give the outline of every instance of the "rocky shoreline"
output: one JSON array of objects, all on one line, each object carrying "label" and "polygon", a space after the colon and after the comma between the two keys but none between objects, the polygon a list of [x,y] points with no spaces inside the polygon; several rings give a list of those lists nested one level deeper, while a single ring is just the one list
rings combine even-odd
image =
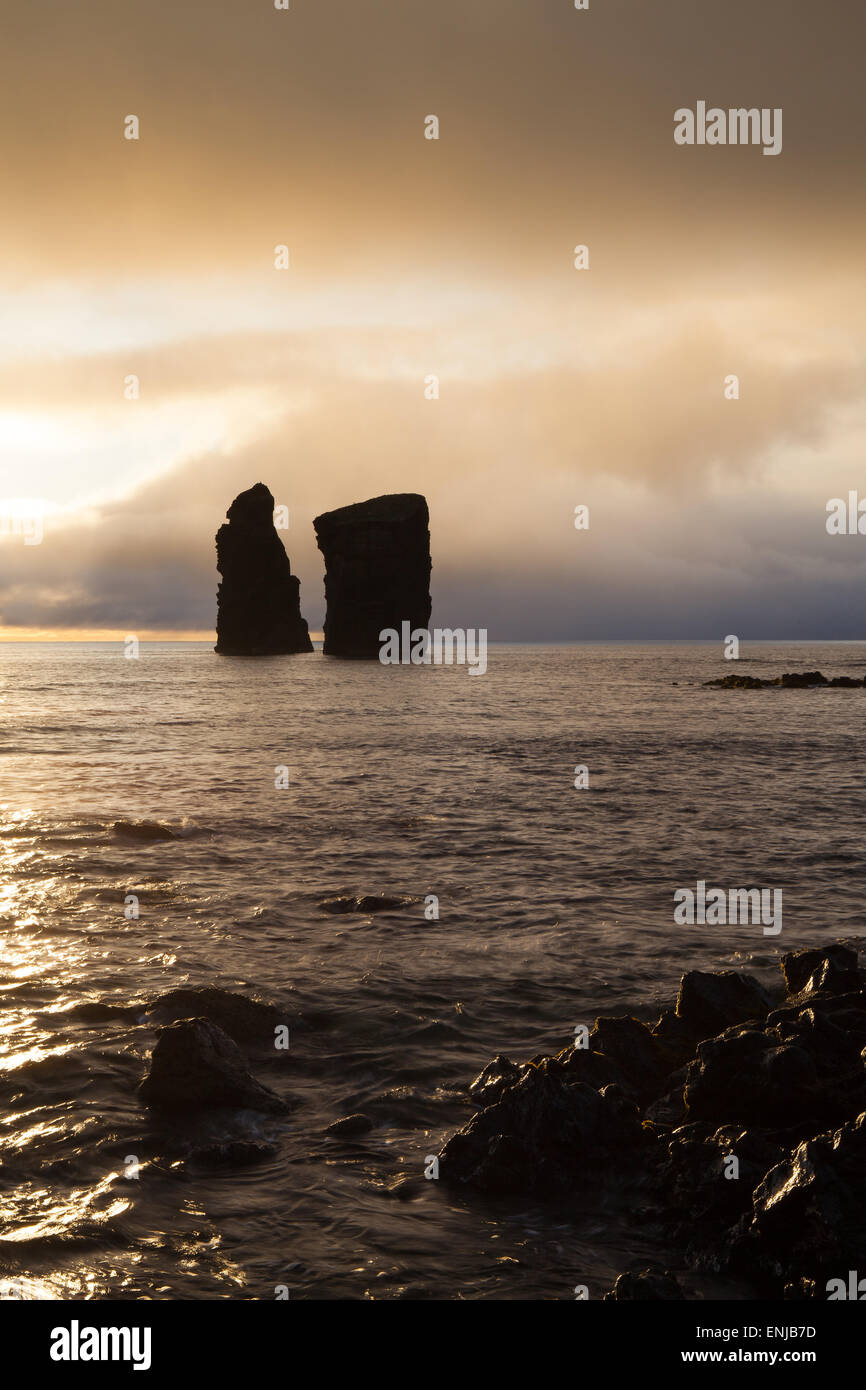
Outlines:
[{"label": "rocky shoreline", "polygon": [[845,676],[829,678],[819,671],[814,672],[786,673],[778,677],[765,679],[746,675],[732,674],[711,681],[703,682],[705,686],[720,688],[757,689],[776,687],[791,689],[834,688],[866,688],[866,678],[860,679]]},{"label": "rocky shoreline", "polygon": [[[502,1055],[489,1063],[468,1089],[478,1109],[467,1124],[448,1139],[438,1156],[440,1178],[449,1185],[490,1195],[562,1197],[578,1188],[633,1182],[645,1215],[648,1206],[663,1244],[677,1246],[690,1266],[743,1281],[763,1299],[823,1297],[863,1261],[866,1248],[866,1065],[866,979],[853,944],[841,942],[781,957],[784,990],[777,999],[748,974],[689,972],[683,976],[675,1006],[650,1026],[631,1016],[601,1017],[583,1037],[554,1056],[537,1056],[519,1066]],[[684,1298],[676,1278],[661,1268],[626,1272],[606,1298]]]},{"label": "rocky shoreline", "polygon": [[[626,1195],[645,1249],[648,1233],[669,1264],[678,1251],[678,1267],[723,1280],[742,1297],[782,1300],[856,1296],[831,1290],[849,1287],[866,1251],[866,973],[859,968],[856,938],[782,955],[780,986],[770,990],[746,973],[690,971],[683,975],[675,1003],[650,1024],[630,1015],[604,1016],[576,1029],[576,1041],[554,1055],[540,1054],[520,1064],[497,1055],[467,1088],[476,1113],[441,1146],[437,1178],[468,1200],[542,1201],[566,1214],[574,1197],[601,1206],[610,1194]],[[231,1132],[231,1112],[289,1115],[296,1103],[254,1079],[246,1054],[274,1057],[274,1037],[286,1023],[280,1011],[267,1003],[212,988],[174,990],[144,1005],[146,1018],[158,1027],[158,1039],[138,1093],[160,1135],[205,1164],[245,1165],[276,1153],[275,1141]],[[682,1299],[689,1296],[664,1263],[623,1271],[605,1299]],[[356,1142],[375,1126],[366,1115],[352,1114],[331,1124],[326,1137]],[[217,1138],[206,1116],[225,1117]],[[141,1005],[111,1012],[140,1016]],[[398,1183],[418,1194],[418,1179]]]}]

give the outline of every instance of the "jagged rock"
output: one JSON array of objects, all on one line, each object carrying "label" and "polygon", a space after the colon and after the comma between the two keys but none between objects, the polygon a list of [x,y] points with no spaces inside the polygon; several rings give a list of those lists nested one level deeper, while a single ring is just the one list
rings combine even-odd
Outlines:
[{"label": "jagged rock", "polygon": [[628,1301],[645,1300],[660,1301],[682,1300],[686,1297],[673,1273],[657,1268],[649,1268],[640,1271],[623,1273],[616,1279],[613,1289],[603,1295],[603,1301]]},{"label": "jagged rock", "polygon": [[213,987],[201,988],[181,988],[169,991],[149,1002],[146,1011],[158,1020],[165,1018],[174,1020],[204,1017],[216,1024],[236,1042],[253,1043],[274,1047],[274,1029],[286,1022],[285,1017],[273,1006],[239,994]]},{"label": "jagged rock", "polygon": [[820,1114],[824,1107],[823,1098],[818,1094],[816,1066],[812,1057],[803,1047],[782,1043],[777,1035],[740,1026],[700,1043],[696,1061],[690,1065],[684,1094],[689,1119],[777,1128],[797,1124]]},{"label": "jagged rock", "polygon": [[325,1131],[327,1135],[343,1139],[347,1139],[359,1137],[371,1131],[374,1127],[373,1121],[366,1115],[358,1113],[337,1119],[329,1125]]},{"label": "jagged rock", "polygon": [[[744,1213],[751,1211],[753,1189],[769,1170],[786,1156],[786,1151],[776,1140],[759,1129],[752,1131],[731,1124],[712,1130],[711,1124],[691,1123],[674,1129],[667,1139],[667,1157],[660,1170],[660,1180],[674,1218],[677,1237],[701,1257],[716,1254],[715,1245]],[[729,1161],[732,1156],[738,1160],[738,1176],[729,1176],[735,1170]]]},{"label": "jagged rock", "polygon": [[299,581],[291,572],[290,562],[273,522],[274,497],[262,482],[236,496],[227,513],[228,521],[217,532],[217,568],[223,579],[218,588],[217,652],[232,655],[270,655],[313,651],[307,625],[300,612]]},{"label": "jagged rock", "polygon": [[572,1082],[548,1069],[528,1067],[516,1084],[505,1091],[501,1099],[475,1114],[466,1126],[449,1139],[440,1154],[440,1177],[445,1181],[468,1185],[492,1193],[553,1191],[585,1182],[590,1177],[602,1178],[613,1157],[624,1163],[637,1145],[649,1139],[642,1129],[637,1109],[610,1087],[600,1092],[580,1082]]},{"label": "jagged rock", "polygon": [[278,1114],[288,1109],[287,1103],[253,1078],[237,1045],[222,1029],[206,1018],[183,1019],[162,1029],[152,1055],[149,1073],[138,1089],[144,1103],[155,1110],[185,1112],[218,1107],[245,1108]]},{"label": "jagged rock", "polygon": [[866,1243],[866,1193],[862,1177],[866,1160],[866,1113],[861,1113],[857,1119],[800,1144],[791,1155],[769,1171],[755,1190],[751,1223],[743,1222],[735,1234],[735,1243],[745,1259],[759,1258],[766,1265],[775,1266],[794,1279],[828,1274],[843,1276],[861,1260]]},{"label": "jagged rock", "polygon": [[674,1059],[659,1038],[654,1035],[646,1024],[631,1016],[598,1017],[589,1038],[593,1051],[611,1059],[615,1064],[623,1085],[641,1102],[656,1098],[666,1088],[663,1084],[674,1066]]},{"label": "jagged rock", "polygon": [[518,1082],[524,1070],[505,1056],[497,1055],[470,1084],[469,1092],[474,1102],[483,1108],[500,1100],[505,1090]]},{"label": "jagged rock", "polygon": [[821,976],[825,966],[831,966],[828,982],[841,978],[855,981],[847,985],[848,989],[859,989],[859,976],[857,972],[858,955],[856,951],[840,943],[833,943],[827,946],[787,953],[781,957],[780,965],[789,995],[797,995],[806,990],[816,973]]},{"label": "jagged rock", "polygon": [[590,1049],[571,1045],[558,1053],[552,1061],[558,1064],[561,1069],[561,1074],[567,1075],[570,1080],[579,1081],[599,1090],[610,1084],[621,1084],[624,1078],[613,1059]]},{"label": "jagged rock", "polygon": [[791,689],[806,689],[815,687],[838,688],[863,688],[866,684],[866,679],[859,679],[848,677],[836,677],[828,679],[819,671],[802,673],[785,673],[778,677],[767,679],[733,673],[715,680],[704,682],[705,686],[724,688],[759,689],[771,687],[781,687]]},{"label": "jagged rock", "polygon": [[676,1006],[676,1014],[689,1030],[703,1041],[734,1025],[751,1020],[763,1019],[772,1007],[773,1001],[767,992],[750,976],[734,972],[705,973],[691,970],[682,976]]},{"label": "jagged rock", "polygon": [[411,630],[427,627],[432,609],[429,589],[431,568],[428,507],[424,497],[412,493],[385,495],[320,515],[314,522],[318,545],[325,558],[327,615],[324,626],[324,654],[348,658],[377,659],[382,645],[379,633],[386,628],[401,632],[401,623],[408,622]]},{"label": "jagged rock", "polygon": [[368,914],[376,912],[392,910],[411,905],[415,900],[411,897],[393,897],[374,895],[345,895],[319,901],[319,908],[330,915],[353,914]]}]

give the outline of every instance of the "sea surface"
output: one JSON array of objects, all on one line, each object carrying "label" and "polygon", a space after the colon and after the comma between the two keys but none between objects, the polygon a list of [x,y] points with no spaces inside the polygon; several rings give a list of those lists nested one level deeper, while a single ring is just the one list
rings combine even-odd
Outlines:
[{"label": "sea surface", "polygon": [[[740,968],[777,979],[779,952],[864,932],[864,690],[716,690],[702,683],[735,670],[718,644],[491,646],[483,678],[460,667],[391,667],[308,656],[248,660],[216,656],[207,643],[143,643],[135,660],[118,644],[2,644],[0,654],[0,1293],[4,1298],[215,1299],[304,1299],[568,1299],[582,1282],[596,1298],[624,1268],[661,1256],[637,1209],[580,1200],[558,1205],[458,1195],[424,1176],[425,1158],[471,1115],[466,1086],[496,1053],[520,1060],[567,1046],[578,1023],[629,1010],[650,1019],[671,1002],[684,969]],[[214,985],[274,1002],[290,1029],[289,1050],[264,1049],[250,1060],[257,1079],[298,1103],[285,1118],[251,1114],[179,1123],[176,1134],[161,1132],[135,1095],[157,1035],[144,1003],[180,985]],[[672,894],[702,878],[709,886],[782,888],[783,932],[767,937],[758,925],[675,926]],[[746,644],[737,670],[763,676],[819,668],[827,674],[866,674],[864,644]],[[196,1159],[195,1125],[267,1143],[260,1162],[213,1167]],[[385,913],[329,916],[318,904],[339,893],[408,896],[410,905]],[[348,1141],[325,1134],[332,1121],[360,1111],[373,1121],[370,1133]],[[157,821],[171,838],[151,842],[117,832],[115,822]],[[575,766],[589,768],[589,787],[575,789]],[[137,920],[124,914],[129,894],[140,900]]]}]

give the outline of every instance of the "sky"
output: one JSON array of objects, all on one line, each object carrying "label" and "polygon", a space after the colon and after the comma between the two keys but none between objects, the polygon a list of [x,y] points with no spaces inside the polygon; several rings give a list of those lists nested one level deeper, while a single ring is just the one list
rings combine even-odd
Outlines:
[{"label": "sky", "polygon": [[[300,0],[279,11],[268,0],[80,1],[74,6],[6,5],[0,112],[0,638],[212,634],[216,607],[215,534],[234,495],[261,479],[290,514],[284,538],[312,630],[324,621],[323,565],[311,524],[318,512],[390,491],[421,491],[430,502],[434,625],[487,627],[491,640],[864,638],[866,536],[827,534],[827,501],[866,487],[866,215],[863,56],[866,12],[847,1],[592,0],[584,11],[568,0]],[[759,146],[676,145],[674,111],[698,105],[782,109],[782,153],[768,158]],[[575,506],[589,507],[589,529],[574,529]],[[139,139],[123,138],[128,115],[139,117]],[[588,246],[589,268],[575,269],[575,246]],[[289,247],[289,269],[274,268],[278,245]],[[739,398],[725,397],[728,376],[738,377]]]}]

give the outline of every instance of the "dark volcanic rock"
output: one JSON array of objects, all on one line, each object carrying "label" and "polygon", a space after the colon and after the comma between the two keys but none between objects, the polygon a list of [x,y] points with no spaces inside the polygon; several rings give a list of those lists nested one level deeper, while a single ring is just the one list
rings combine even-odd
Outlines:
[{"label": "dark volcanic rock", "polygon": [[482,1071],[470,1085],[469,1092],[474,1102],[483,1108],[500,1100],[505,1090],[517,1083],[522,1075],[523,1069],[506,1057],[498,1054]]},{"label": "dark volcanic rock", "polygon": [[619,1275],[612,1290],[603,1295],[603,1301],[668,1300],[684,1300],[685,1296],[673,1274],[658,1268],[650,1268],[635,1272],[629,1272]]},{"label": "dark volcanic rock", "polygon": [[820,672],[787,673],[775,678],[765,679],[733,673],[715,680],[704,682],[704,686],[712,686],[722,688],[758,689],[770,687],[780,687],[790,689],[807,689],[816,687],[837,688],[863,688],[866,684],[866,678],[836,677],[829,679]]},{"label": "dark volcanic rock", "polygon": [[165,1019],[175,1020],[205,1017],[218,1026],[236,1042],[252,1043],[274,1047],[274,1029],[287,1021],[274,1006],[250,998],[214,987],[203,988],[180,988],[167,992],[148,1003],[147,1012],[154,1015],[158,1021]]},{"label": "dark volcanic rock", "polygon": [[850,981],[844,988],[859,989],[859,977],[857,973],[857,952],[839,942],[823,947],[787,953],[781,957],[780,965],[789,995],[796,995],[804,991],[815,973],[821,974],[825,965],[831,964],[835,968],[828,977],[830,981],[841,978]]},{"label": "dark volcanic rock", "polygon": [[274,498],[264,483],[257,483],[234,500],[227,512],[228,521],[217,532],[217,568],[223,579],[218,588],[217,652],[232,655],[269,655],[313,651],[307,625],[300,612],[298,579],[292,575],[288,557],[273,522]]},{"label": "dark volcanic rock", "polygon": [[580,1185],[593,1177],[602,1178],[614,1158],[625,1163],[639,1144],[651,1138],[642,1130],[637,1108],[611,1086],[600,1092],[580,1082],[574,1082],[546,1067],[528,1067],[517,1084],[505,1091],[501,1099],[475,1114],[466,1126],[448,1140],[440,1155],[440,1176],[443,1180],[473,1186],[490,1193],[547,1192]]},{"label": "dark volcanic rock", "polygon": [[219,1107],[247,1108],[273,1113],[283,1112],[289,1108],[284,1101],[253,1078],[238,1047],[224,1031],[208,1019],[196,1018],[182,1020],[162,1029],[152,1055],[149,1074],[139,1086],[139,1093],[144,1103],[155,1110],[183,1112]]},{"label": "dark volcanic rock", "polygon": [[809,1121],[820,1123],[826,1112],[825,1103],[817,1085],[817,1070],[812,1055],[802,1046],[782,1043],[776,1033],[738,1026],[700,1044],[697,1051],[697,1060],[690,1065],[684,1094],[689,1119],[779,1128]]},{"label": "dark volcanic rock", "polygon": [[326,1134],[330,1136],[345,1139],[357,1138],[370,1132],[374,1127],[373,1121],[367,1116],[361,1113],[357,1113],[334,1120],[327,1128]]},{"label": "dark volcanic rock", "polygon": [[665,1088],[663,1083],[676,1064],[661,1040],[653,1034],[646,1024],[630,1016],[601,1017],[597,1019],[589,1039],[593,1051],[611,1060],[615,1065],[625,1088],[642,1102],[658,1097]]},{"label": "dark volcanic rock", "polygon": [[410,630],[427,627],[431,613],[429,516],[426,500],[418,494],[389,494],[320,515],[314,522],[318,544],[325,558],[327,615],[324,626],[324,654],[349,658],[378,659],[383,629],[395,629],[399,635],[403,621],[410,623]]},{"label": "dark volcanic rock", "polygon": [[771,1169],[755,1190],[752,1221],[740,1226],[734,1238],[746,1259],[757,1257],[765,1264],[779,1266],[793,1279],[819,1274],[845,1278],[850,1267],[856,1269],[866,1247],[866,1192],[862,1178],[866,1161],[866,1112],[855,1120],[800,1144],[790,1157]]},{"label": "dark volcanic rock", "polygon": [[676,1004],[676,1014],[697,1037],[703,1040],[732,1026],[753,1019],[763,1019],[772,1007],[773,1000],[752,977],[734,972],[705,973],[698,971],[690,971],[683,975]]},{"label": "dark volcanic rock", "polygon": [[392,910],[411,905],[415,900],[410,897],[392,897],[376,895],[345,895],[322,900],[318,904],[321,910],[331,915],[356,914],[370,914],[375,912]]}]

